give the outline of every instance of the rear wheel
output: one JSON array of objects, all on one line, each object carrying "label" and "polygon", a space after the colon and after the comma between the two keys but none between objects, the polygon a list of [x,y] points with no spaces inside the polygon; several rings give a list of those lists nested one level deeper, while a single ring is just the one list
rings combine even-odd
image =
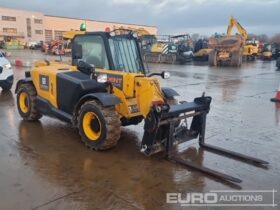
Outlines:
[{"label": "rear wheel", "polygon": [[17,105],[18,111],[21,116],[24,120],[32,121],[39,120],[42,116],[37,109],[36,99],[37,93],[35,87],[31,84],[21,84],[17,93]]},{"label": "rear wheel", "polygon": [[210,52],[209,55],[208,61],[210,66],[217,66],[217,51],[214,50]]},{"label": "rear wheel", "polygon": [[121,125],[120,121],[119,116],[114,107],[104,107],[99,103],[95,101],[89,101],[84,103],[81,107],[79,111],[78,118],[78,126],[79,132],[81,139],[85,144],[89,148],[97,150],[106,150],[116,146],[120,137],[121,129]]}]

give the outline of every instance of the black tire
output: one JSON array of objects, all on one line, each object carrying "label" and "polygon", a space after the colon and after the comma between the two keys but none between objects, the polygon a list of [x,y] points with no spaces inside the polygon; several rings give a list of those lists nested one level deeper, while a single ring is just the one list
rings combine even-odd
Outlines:
[{"label": "black tire", "polygon": [[[114,106],[108,107],[104,107],[99,103],[95,101],[91,100],[84,103],[81,107],[78,114],[78,125],[77,125],[82,142],[84,142],[86,146],[91,149],[100,150],[106,150],[116,146],[119,140],[121,131],[121,124],[118,113],[116,111]],[[99,133],[95,139],[91,139],[89,133],[84,129],[85,117],[89,113],[94,113],[94,119],[91,119],[90,125],[88,124],[91,130],[90,132]]]},{"label": "black tire", "polygon": [[6,91],[11,90],[13,84],[12,83],[10,84],[6,84],[2,86],[3,91],[4,90],[8,90]]},{"label": "black tire", "polygon": [[277,59],[276,67],[279,69],[280,69],[280,58]]},{"label": "black tire", "polygon": [[173,61],[172,60],[173,63],[171,64],[175,64],[176,62],[176,55],[175,53],[172,57]]},{"label": "black tire", "polygon": [[242,55],[239,51],[235,51],[233,52],[232,53],[231,60],[230,62],[231,66],[236,67],[237,67],[241,66],[242,62]]},{"label": "black tire", "polygon": [[210,66],[217,66],[217,51],[214,50],[210,52],[209,55],[208,62]]},{"label": "black tire", "polygon": [[[37,109],[36,99],[37,93],[35,87],[34,88],[33,84],[21,84],[17,92],[17,105],[18,111],[21,117],[25,120],[31,121],[35,121],[39,120],[42,116]],[[20,103],[20,98],[22,94],[26,94],[26,98],[25,102],[27,109],[26,111],[23,110]]]}]

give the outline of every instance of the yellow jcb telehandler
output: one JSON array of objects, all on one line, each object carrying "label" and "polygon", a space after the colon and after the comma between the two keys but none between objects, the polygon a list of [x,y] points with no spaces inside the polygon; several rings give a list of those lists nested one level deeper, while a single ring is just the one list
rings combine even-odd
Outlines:
[{"label": "yellow jcb telehandler", "polygon": [[[169,77],[168,72],[148,74],[145,70],[138,43],[137,36],[130,31],[120,33],[114,32],[89,32],[74,36],[72,48],[72,65],[52,62],[45,62],[26,73],[26,78],[18,81],[16,88],[18,112],[24,120],[31,121],[39,120],[44,114],[70,123],[78,129],[82,141],[87,147],[97,150],[105,150],[116,146],[119,140],[122,126],[137,124],[144,120],[144,133],[140,151],[146,155],[150,155],[160,152],[164,152],[167,158],[187,167],[189,167],[230,182],[241,182],[240,179],[218,172],[183,159],[176,155],[174,150],[175,144],[183,143],[192,139],[199,139],[199,144],[205,149],[257,164],[267,164],[267,162],[223,149],[205,143],[205,137],[206,117],[210,109],[211,97],[203,96],[195,98],[193,102],[185,102],[177,103],[175,98],[178,94],[175,90],[168,88],[161,88],[158,79],[154,76]],[[193,118],[189,127],[187,124],[187,118]]]}]

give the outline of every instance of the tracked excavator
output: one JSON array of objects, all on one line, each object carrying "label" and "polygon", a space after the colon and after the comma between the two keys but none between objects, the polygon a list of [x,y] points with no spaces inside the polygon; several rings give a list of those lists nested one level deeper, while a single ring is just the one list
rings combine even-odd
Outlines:
[{"label": "tracked excavator", "polygon": [[83,34],[76,35],[73,40],[72,51],[72,64],[45,61],[33,68],[30,72],[26,72],[26,78],[19,80],[16,86],[17,102],[18,111],[23,120],[30,121],[36,121],[45,115],[70,123],[74,126],[79,133],[81,141],[88,147],[96,151],[106,150],[116,146],[120,138],[121,126],[135,125],[144,120],[144,132],[139,151],[148,156],[161,152],[167,159],[186,167],[199,171],[228,182],[241,183],[240,179],[191,162],[179,156],[176,150],[176,145],[198,138],[199,145],[207,150],[254,164],[267,165],[266,161],[227,150],[205,143],[207,113],[210,111],[211,97],[203,95],[196,98],[191,102],[178,102],[175,97],[179,95],[174,89],[161,87],[157,76],[166,79],[170,76],[168,72],[156,73],[147,73],[144,67],[139,45],[137,35],[131,31],[121,32],[116,30],[111,32],[87,32]]}]

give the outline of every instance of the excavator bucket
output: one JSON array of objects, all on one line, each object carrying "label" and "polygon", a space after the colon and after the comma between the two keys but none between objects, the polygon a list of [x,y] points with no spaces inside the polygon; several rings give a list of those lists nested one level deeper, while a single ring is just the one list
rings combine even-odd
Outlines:
[{"label": "excavator bucket", "polygon": [[[151,155],[159,152],[160,151],[164,151],[168,159],[186,167],[205,173],[209,175],[226,181],[238,183],[243,182],[240,179],[208,168],[183,159],[177,155],[174,149],[174,145],[177,145],[193,139],[198,139],[200,146],[205,149],[211,152],[222,155],[256,165],[266,167],[268,162],[252,157],[218,147],[205,143],[206,118],[210,109],[211,97],[201,96],[203,97],[195,98],[193,102],[185,102],[175,105],[169,107],[165,105],[162,106],[158,105],[154,105],[145,121],[144,130],[144,135],[142,141],[142,152],[147,155]],[[187,124],[187,118],[193,118],[189,127]]]}]

